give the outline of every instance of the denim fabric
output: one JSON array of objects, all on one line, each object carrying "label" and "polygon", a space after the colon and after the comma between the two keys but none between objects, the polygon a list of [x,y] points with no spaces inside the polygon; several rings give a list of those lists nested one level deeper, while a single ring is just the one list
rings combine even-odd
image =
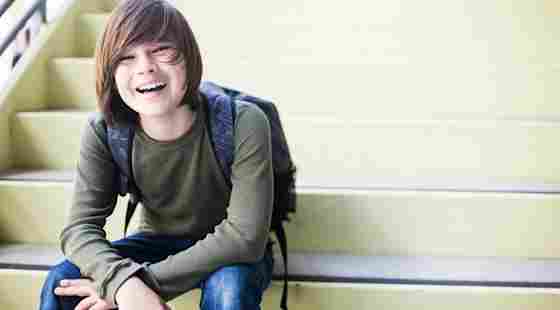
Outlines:
[{"label": "denim fabric", "polygon": [[[271,244],[269,244],[264,257],[260,262],[253,264],[239,264],[222,267],[214,272],[206,279],[201,282],[199,286],[202,290],[200,305],[202,310],[234,309],[255,310],[260,309],[262,295],[271,282],[273,263]],[[112,243],[122,257],[130,258],[139,263],[155,263],[188,248],[195,243],[191,241],[169,236],[161,236],[140,233]],[[75,279],[80,278],[80,270],[67,259],[52,268],[49,272],[41,293],[40,310],[73,310],[82,297],[59,297],[53,294],[61,279]]]}]

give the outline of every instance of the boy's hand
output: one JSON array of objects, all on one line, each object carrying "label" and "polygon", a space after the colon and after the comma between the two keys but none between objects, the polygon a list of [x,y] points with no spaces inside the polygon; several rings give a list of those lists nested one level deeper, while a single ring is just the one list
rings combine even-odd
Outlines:
[{"label": "boy's hand", "polygon": [[101,299],[97,294],[94,288],[92,280],[87,279],[75,279],[71,280],[63,280],[60,282],[60,286],[55,289],[54,293],[59,296],[80,296],[85,298],[81,300],[74,310],[104,310],[115,309],[116,307],[114,304],[110,303],[105,300]]},{"label": "boy's hand", "polygon": [[139,278],[137,277],[132,277],[124,282],[118,290],[115,297],[118,304],[119,310],[171,310],[160,297]]}]

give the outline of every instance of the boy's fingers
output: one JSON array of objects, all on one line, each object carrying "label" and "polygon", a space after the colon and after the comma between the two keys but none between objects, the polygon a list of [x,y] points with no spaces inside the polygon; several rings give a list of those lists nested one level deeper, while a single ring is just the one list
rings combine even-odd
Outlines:
[{"label": "boy's fingers", "polygon": [[91,307],[95,305],[98,299],[90,296],[90,297],[85,298],[78,303],[78,305],[73,309],[76,310],[87,310],[91,308]]},{"label": "boy's fingers", "polygon": [[65,279],[60,281],[59,286],[65,287],[72,286],[87,286],[91,284],[92,283],[91,280],[87,279]]},{"label": "boy's fingers", "polygon": [[98,300],[98,302],[92,307],[88,309],[91,310],[106,310],[115,309],[111,307],[110,307],[108,303],[102,300]]},{"label": "boy's fingers", "polygon": [[84,297],[88,296],[93,295],[92,289],[88,287],[82,286],[70,286],[68,287],[59,287],[55,288],[54,292],[56,295],[63,296],[79,296]]}]

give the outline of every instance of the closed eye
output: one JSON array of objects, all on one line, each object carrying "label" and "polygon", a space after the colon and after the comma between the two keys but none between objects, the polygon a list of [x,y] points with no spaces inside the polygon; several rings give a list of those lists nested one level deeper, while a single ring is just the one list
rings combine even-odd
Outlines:
[{"label": "closed eye", "polygon": [[164,51],[170,49],[170,47],[166,46],[162,46],[164,47],[160,47],[154,50],[153,53],[156,53]]},{"label": "closed eye", "polygon": [[158,59],[163,62],[173,62],[177,60],[177,57],[178,53],[177,49],[172,46],[166,45],[157,48],[152,51],[153,55]]},{"label": "closed eye", "polygon": [[119,61],[123,61],[130,60],[134,58],[134,56],[122,56],[119,60]]}]

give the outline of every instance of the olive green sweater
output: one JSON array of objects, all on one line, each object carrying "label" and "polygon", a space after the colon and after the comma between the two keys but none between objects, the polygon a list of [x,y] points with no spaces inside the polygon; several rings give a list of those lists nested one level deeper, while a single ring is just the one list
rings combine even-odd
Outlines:
[{"label": "olive green sweater", "polygon": [[67,258],[80,268],[82,275],[93,279],[101,298],[113,298],[120,285],[133,275],[138,275],[164,299],[169,300],[191,289],[219,267],[236,263],[255,262],[262,257],[268,237],[272,209],[273,187],[269,122],[264,113],[254,106],[242,104],[238,109],[234,134],[234,160],[231,179],[233,185],[231,192],[214,156],[205,121],[204,109],[197,109],[191,130],[176,140],[169,142],[159,142],[152,139],[140,129],[136,131],[133,141],[132,163],[135,180],[143,196],[140,218],[139,230],[143,232],[179,236],[198,241],[190,248],[157,263],[141,265],[131,260],[120,257],[107,239],[103,228],[107,218],[114,210],[117,194],[113,182],[115,174],[111,152],[98,134],[103,131],[101,122],[93,126],[88,124],[82,134],[80,154],[75,181],[73,200],[67,223],[60,236],[62,249]]}]

